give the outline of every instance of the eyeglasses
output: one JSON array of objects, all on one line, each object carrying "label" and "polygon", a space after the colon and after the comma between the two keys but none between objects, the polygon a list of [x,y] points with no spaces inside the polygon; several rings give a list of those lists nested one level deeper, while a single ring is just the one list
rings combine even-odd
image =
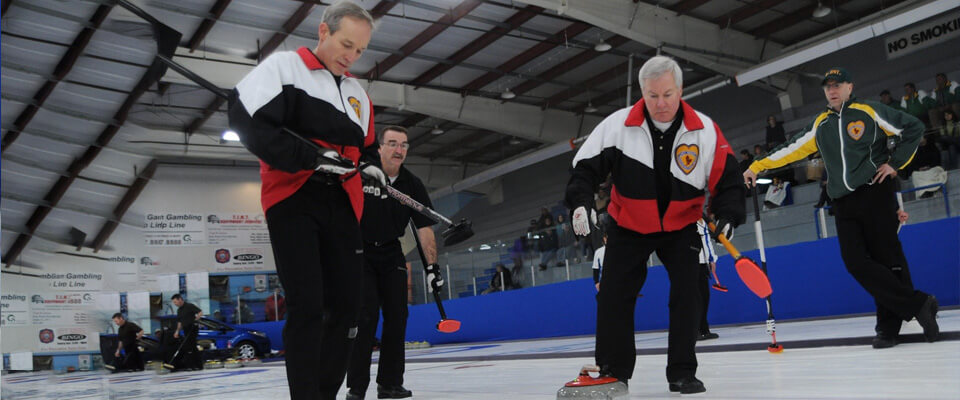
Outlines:
[{"label": "eyeglasses", "polygon": [[409,148],[409,143],[403,142],[405,143],[401,143],[396,141],[389,141],[385,143],[382,143],[382,145],[393,149],[400,147],[404,150],[408,150]]}]

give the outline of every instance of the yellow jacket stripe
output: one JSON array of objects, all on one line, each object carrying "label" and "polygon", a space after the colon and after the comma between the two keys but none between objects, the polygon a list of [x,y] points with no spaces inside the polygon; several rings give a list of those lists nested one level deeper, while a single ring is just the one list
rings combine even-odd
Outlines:
[{"label": "yellow jacket stripe", "polygon": [[788,143],[780,147],[775,151],[764,158],[753,162],[748,169],[758,174],[762,171],[781,167],[800,160],[818,151],[816,139],[816,133],[820,125],[828,116],[828,112],[822,112],[816,119],[809,129],[801,135],[791,138]]}]

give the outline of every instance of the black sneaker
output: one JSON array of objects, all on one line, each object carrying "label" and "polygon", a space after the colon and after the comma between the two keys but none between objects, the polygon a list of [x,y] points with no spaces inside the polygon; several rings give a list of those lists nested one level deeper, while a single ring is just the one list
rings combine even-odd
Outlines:
[{"label": "black sneaker", "polygon": [[378,395],[378,399],[392,399],[407,398],[412,397],[412,391],[406,389],[400,385],[392,386],[378,385],[377,389]]},{"label": "black sneaker", "polygon": [[893,347],[897,345],[898,343],[896,336],[892,336],[881,334],[877,334],[872,342],[872,347],[875,349],[880,349]]},{"label": "black sneaker", "polygon": [[925,338],[929,342],[933,342],[937,340],[939,335],[939,327],[936,318],[938,310],[938,304],[937,300],[933,295],[929,295],[916,316],[916,319],[923,329]]},{"label": "black sneaker", "polygon": [[363,400],[365,396],[365,390],[353,389],[351,388],[348,392],[346,396],[346,400]]},{"label": "black sneaker", "polygon": [[705,333],[701,333],[696,340],[700,341],[705,340],[716,339],[720,336],[717,333],[709,332]]},{"label": "black sneaker", "polygon": [[694,377],[686,377],[676,381],[669,383],[669,390],[672,392],[679,392],[682,394],[691,394],[705,392],[706,390],[702,381]]}]

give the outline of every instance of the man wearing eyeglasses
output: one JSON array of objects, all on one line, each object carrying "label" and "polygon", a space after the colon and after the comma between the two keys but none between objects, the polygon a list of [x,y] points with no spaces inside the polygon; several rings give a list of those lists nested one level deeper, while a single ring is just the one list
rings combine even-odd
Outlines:
[{"label": "man wearing eyeglasses", "polygon": [[[404,234],[412,219],[428,262],[427,272],[431,290],[439,290],[443,283],[437,263],[435,238],[432,226],[435,222],[390,198],[386,198],[373,186],[364,186],[365,203],[361,226],[364,243],[363,288],[363,305],[359,321],[359,329],[348,369],[347,385],[349,389],[346,399],[363,399],[369,384],[372,347],[380,311],[384,314],[377,377],[377,398],[406,398],[412,396],[412,392],[403,387],[404,357],[404,343],[407,315],[407,292],[408,272],[399,239]],[[433,207],[422,181],[403,166],[409,147],[406,128],[398,126],[385,127],[379,138],[380,163],[390,185],[428,207]]]}]

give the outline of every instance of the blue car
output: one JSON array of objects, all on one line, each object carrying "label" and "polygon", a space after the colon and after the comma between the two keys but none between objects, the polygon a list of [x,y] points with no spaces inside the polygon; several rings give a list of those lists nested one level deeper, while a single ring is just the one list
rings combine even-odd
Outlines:
[{"label": "blue car", "polygon": [[[197,344],[204,349],[202,355],[204,359],[214,359],[225,353],[241,359],[262,357],[271,353],[271,346],[270,341],[265,333],[222,322],[203,316],[198,322],[200,328],[198,333]],[[162,326],[176,326],[176,315],[168,315],[159,317]],[[214,357],[206,357],[208,352]]]}]

